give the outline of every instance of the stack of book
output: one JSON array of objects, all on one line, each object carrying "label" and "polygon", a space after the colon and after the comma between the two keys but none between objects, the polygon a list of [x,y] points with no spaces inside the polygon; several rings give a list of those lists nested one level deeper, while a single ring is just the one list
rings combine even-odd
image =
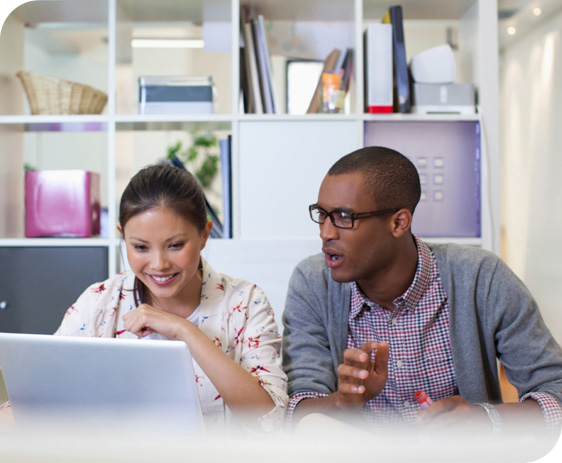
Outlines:
[{"label": "stack of book", "polygon": [[241,88],[245,113],[272,114],[276,112],[273,86],[272,81],[272,69],[263,16],[251,17],[248,8],[241,8],[241,23],[240,50]]}]

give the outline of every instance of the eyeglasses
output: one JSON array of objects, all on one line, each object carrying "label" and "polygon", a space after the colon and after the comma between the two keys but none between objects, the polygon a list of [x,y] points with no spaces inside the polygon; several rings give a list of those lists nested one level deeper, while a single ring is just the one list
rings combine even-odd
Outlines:
[{"label": "eyeglasses", "polygon": [[342,210],[336,210],[329,212],[315,204],[309,206],[309,211],[311,219],[316,223],[323,225],[327,217],[329,217],[332,223],[336,228],[345,229],[349,229],[353,228],[355,220],[369,217],[382,216],[399,211],[401,208],[386,209],[375,211],[354,213]]}]

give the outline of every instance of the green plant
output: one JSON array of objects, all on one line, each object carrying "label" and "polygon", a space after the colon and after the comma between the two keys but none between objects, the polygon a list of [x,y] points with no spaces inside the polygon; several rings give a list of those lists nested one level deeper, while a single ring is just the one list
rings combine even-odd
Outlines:
[{"label": "green plant", "polygon": [[[218,140],[216,136],[209,132],[197,133],[199,132],[191,132],[193,139],[193,144],[184,150],[181,140],[174,145],[169,147],[167,157],[170,161],[176,155],[181,161],[190,166],[190,169],[199,181],[203,188],[209,188],[219,169],[219,156],[211,152],[211,149],[218,146]],[[202,155],[202,160],[199,156]]]}]

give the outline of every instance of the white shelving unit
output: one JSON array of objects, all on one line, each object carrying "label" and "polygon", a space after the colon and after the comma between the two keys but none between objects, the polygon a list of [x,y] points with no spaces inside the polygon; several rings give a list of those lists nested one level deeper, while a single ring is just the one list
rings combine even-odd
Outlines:
[{"label": "white shelving unit", "polygon": [[[315,201],[320,181],[331,164],[343,155],[364,145],[366,125],[382,122],[473,122],[481,126],[480,144],[482,157],[481,202],[481,237],[458,238],[440,237],[432,241],[455,241],[499,251],[498,215],[498,113],[497,2],[493,0],[276,0],[35,0],[22,5],[9,16],[0,38],[0,49],[5,55],[0,58],[0,147],[0,247],[95,246],[108,249],[109,275],[120,269],[119,238],[114,231],[117,218],[117,201],[126,182],[150,155],[142,152],[148,136],[162,141],[172,134],[197,129],[220,131],[232,134],[234,226],[234,240],[210,243],[209,259],[220,270],[256,281],[276,297],[274,306],[282,306],[290,269],[301,258],[320,249],[316,228],[307,216],[307,205]],[[418,42],[410,36],[428,30],[452,29],[457,39],[458,82],[474,82],[478,90],[478,114],[472,116],[396,114],[372,115],[363,113],[363,32],[367,23],[380,21],[389,6],[401,3],[404,13],[407,54],[410,58]],[[348,114],[337,115],[325,114],[296,116],[287,114],[261,115],[239,113],[239,14],[241,3],[263,16],[273,31],[311,31],[310,36],[278,37],[272,53],[280,54],[282,40],[318,50],[350,46],[355,50],[355,67]],[[41,169],[52,165],[49,143],[62,144],[68,139],[66,158],[89,167],[96,160],[101,169],[104,207],[108,209],[109,236],[102,238],[82,239],[24,238],[23,166],[29,152],[42,159]],[[225,34],[221,39],[226,50],[216,54],[203,50],[182,57],[184,70],[212,75],[219,89],[218,111],[213,115],[149,116],[137,114],[136,99],[138,74],[175,74],[179,68],[175,60],[163,58],[165,66],[143,59],[131,48],[130,40],[135,33],[174,33],[187,27],[201,31],[208,22],[221,26]],[[25,68],[54,75],[59,72],[107,92],[109,100],[103,115],[81,116],[31,116],[15,72]],[[90,138],[105,148],[93,153],[88,150]],[[268,283],[262,284],[255,270],[258,261]],[[334,34],[313,34],[332,26]],[[34,42],[29,37],[29,26],[34,25]],[[162,154],[153,152],[152,163]]]}]

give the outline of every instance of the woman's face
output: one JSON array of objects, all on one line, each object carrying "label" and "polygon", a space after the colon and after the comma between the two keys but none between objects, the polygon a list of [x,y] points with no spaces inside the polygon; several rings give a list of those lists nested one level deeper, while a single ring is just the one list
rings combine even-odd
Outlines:
[{"label": "woman's face", "polygon": [[199,296],[201,288],[201,277],[198,271],[201,250],[205,247],[212,225],[211,220],[201,233],[194,224],[178,215],[168,208],[157,208],[135,215],[127,222],[122,230],[127,250],[128,261],[137,278],[145,284],[151,294],[151,303],[157,307],[164,309],[171,304],[180,304]]}]

